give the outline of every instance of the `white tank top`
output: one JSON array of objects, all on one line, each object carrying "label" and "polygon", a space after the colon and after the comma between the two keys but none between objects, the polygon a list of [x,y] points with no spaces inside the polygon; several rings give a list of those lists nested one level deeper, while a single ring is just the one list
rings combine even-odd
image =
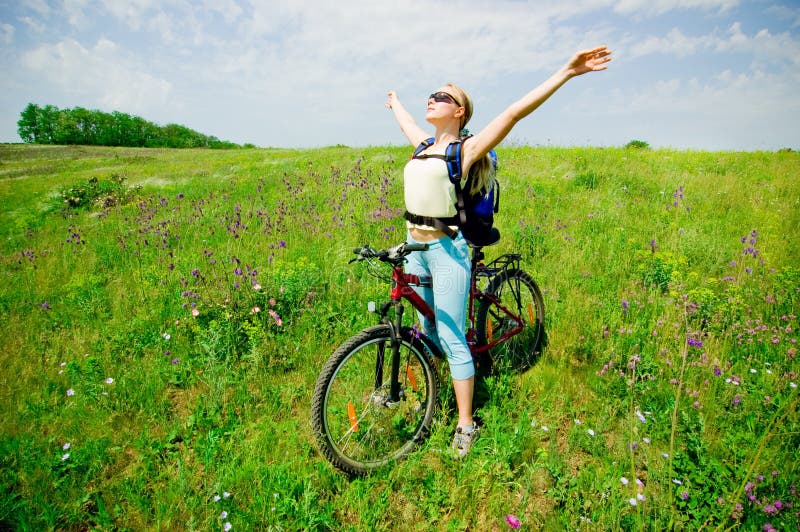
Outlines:
[{"label": "white tank top", "polygon": [[[450,179],[445,161],[439,158],[432,157],[428,158],[413,158],[406,165],[404,171],[404,195],[406,211],[421,216],[440,217],[451,217],[456,215],[456,195],[455,188]],[[435,229],[429,226],[407,223],[408,227],[417,227],[425,229]]]}]

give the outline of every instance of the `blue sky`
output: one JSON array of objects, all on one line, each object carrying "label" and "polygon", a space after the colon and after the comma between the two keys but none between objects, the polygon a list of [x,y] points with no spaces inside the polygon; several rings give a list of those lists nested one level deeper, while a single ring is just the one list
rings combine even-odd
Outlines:
[{"label": "blue sky", "polygon": [[708,150],[770,150],[800,147],[800,6],[796,0],[499,0],[489,1],[371,0],[264,1],[252,0],[0,0],[0,142],[19,142],[16,122],[27,103],[127,112],[160,124],[177,123],[232,142],[281,147],[312,147],[339,144],[355,146],[397,144],[406,142],[384,104],[387,90],[394,90],[421,124],[428,93],[450,80],[467,89],[476,104],[471,129],[476,132],[501,110],[549,76],[577,50],[605,43],[615,54],[609,70],[574,79],[512,131],[508,141],[519,144],[569,146],[620,146],[635,138],[655,147]]}]

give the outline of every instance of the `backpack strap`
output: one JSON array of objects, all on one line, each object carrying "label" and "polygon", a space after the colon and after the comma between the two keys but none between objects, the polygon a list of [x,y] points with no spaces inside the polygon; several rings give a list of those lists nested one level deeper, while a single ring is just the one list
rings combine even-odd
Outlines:
[{"label": "backpack strap", "polygon": [[435,137],[429,137],[421,142],[417,147],[412,155],[412,159],[416,157],[423,151],[430,146],[435,142]]}]

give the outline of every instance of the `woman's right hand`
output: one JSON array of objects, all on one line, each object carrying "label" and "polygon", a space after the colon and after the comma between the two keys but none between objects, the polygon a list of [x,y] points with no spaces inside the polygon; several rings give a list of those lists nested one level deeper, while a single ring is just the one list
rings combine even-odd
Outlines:
[{"label": "woman's right hand", "polygon": [[391,90],[389,91],[388,92],[388,99],[385,105],[387,109],[392,109],[394,104],[399,101],[399,100],[395,91]]}]

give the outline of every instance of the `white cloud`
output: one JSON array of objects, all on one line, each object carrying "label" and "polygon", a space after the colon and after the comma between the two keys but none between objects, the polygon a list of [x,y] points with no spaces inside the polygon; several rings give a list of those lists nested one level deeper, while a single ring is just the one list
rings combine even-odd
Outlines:
[{"label": "white cloud", "polygon": [[46,27],[42,23],[31,17],[26,16],[24,17],[20,17],[19,20],[21,22],[31,30],[35,33],[40,34],[44,33]]},{"label": "white cloud", "polygon": [[153,106],[160,106],[165,103],[172,86],[168,81],[154,77],[125,57],[114,42],[101,38],[92,49],[87,49],[73,39],[66,39],[58,43],[51,45],[44,44],[22,55],[22,64],[58,86],[63,92],[95,100],[109,110],[124,110],[130,112],[137,112]]},{"label": "white cloud", "polygon": [[6,23],[0,23],[0,43],[7,45],[11,45],[14,41],[15,28],[11,25]]},{"label": "white cloud", "polygon": [[741,3],[737,0],[619,0],[613,9],[620,14],[629,15],[642,15],[650,17],[662,15],[673,10],[700,9],[705,10],[715,10],[721,12],[725,12],[733,9]]}]

